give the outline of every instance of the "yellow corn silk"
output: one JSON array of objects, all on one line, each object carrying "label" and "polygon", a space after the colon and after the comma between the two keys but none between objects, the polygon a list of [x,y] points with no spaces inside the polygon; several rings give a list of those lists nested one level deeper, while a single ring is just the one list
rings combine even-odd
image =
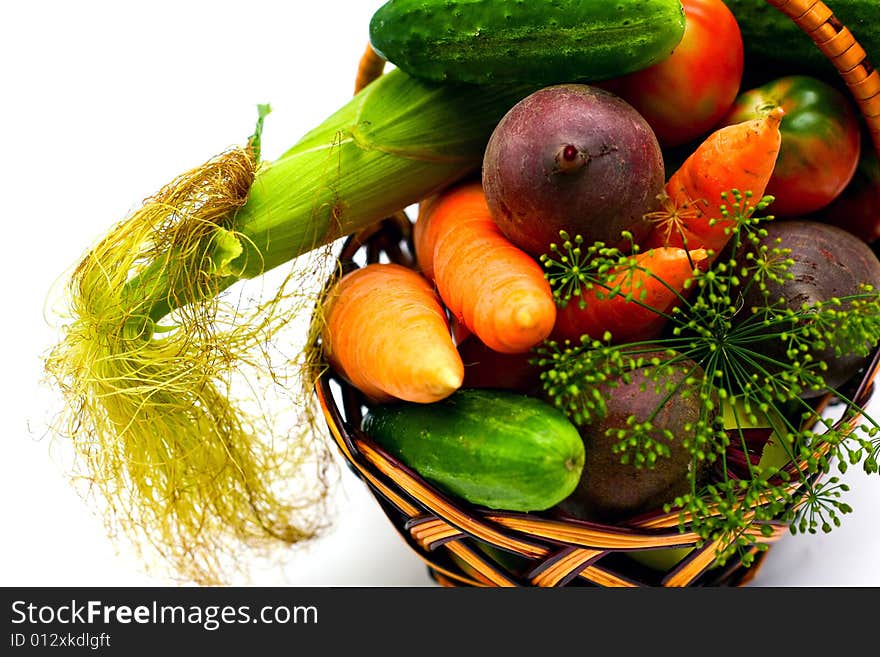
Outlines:
[{"label": "yellow corn silk", "polygon": [[[325,280],[328,250],[337,238],[360,231],[479,168],[485,144],[498,119],[531,89],[456,87],[425,84],[394,70],[377,79],[274,162],[258,162],[263,112],[248,146],[225,153],[173,181],[112,230],[87,253],[67,283],[64,335],[47,357],[47,371],[64,396],[65,408],[57,427],[72,443],[91,491],[98,493],[112,531],[129,535],[140,548],[152,547],[185,577],[205,584],[221,581],[242,541],[252,544],[293,543],[313,537],[325,524],[327,450],[313,429],[308,381],[290,382],[314,361],[297,353],[278,364],[278,333],[316,306],[315,279]],[[291,266],[267,297],[248,304],[230,294],[233,284],[280,270],[283,263]],[[257,390],[267,385],[288,394],[281,405],[299,410],[285,427],[277,427]]]}]

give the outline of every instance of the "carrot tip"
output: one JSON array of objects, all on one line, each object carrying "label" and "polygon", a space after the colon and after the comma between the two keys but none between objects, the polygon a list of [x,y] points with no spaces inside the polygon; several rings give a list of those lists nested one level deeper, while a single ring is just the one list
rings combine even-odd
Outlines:
[{"label": "carrot tip", "polygon": [[775,107],[772,111],[768,113],[766,118],[769,125],[774,125],[780,124],[785,114],[785,110],[781,107]]},{"label": "carrot tip", "polygon": [[527,330],[533,328],[537,325],[539,318],[530,306],[525,306],[517,309],[514,314],[514,321],[517,327],[517,328]]},{"label": "carrot tip", "polygon": [[445,368],[437,371],[436,376],[432,382],[432,392],[439,396],[445,396],[450,394],[462,386],[463,380],[463,371],[451,368]]}]

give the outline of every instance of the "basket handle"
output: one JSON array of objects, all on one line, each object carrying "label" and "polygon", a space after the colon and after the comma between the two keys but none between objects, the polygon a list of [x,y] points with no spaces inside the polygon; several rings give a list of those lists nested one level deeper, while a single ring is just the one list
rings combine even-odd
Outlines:
[{"label": "basket handle", "polygon": [[848,28],[835,17],[832,10],[821,0],[765,0],[771,5],[786,15],[811,39],[834,66],[847,85],[865,120],[876,151],[880,157],[880,74],[870,62],[864,49],[858,42]]}]

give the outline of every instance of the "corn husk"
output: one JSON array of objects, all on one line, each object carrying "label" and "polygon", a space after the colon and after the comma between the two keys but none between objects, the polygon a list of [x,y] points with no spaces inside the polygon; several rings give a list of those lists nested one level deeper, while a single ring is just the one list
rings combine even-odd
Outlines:
[{"label": "corn husk", "polygon": [[[314,433],[309,416],[297,415],[285,429],[262,420],[260,381],[283,391],[298,390],[289,380],[300,365],[295,356],[278,365],[274,336],[297,317],[312,312],[316,299],[308,291],[318,268],[295,266],[301,259],[412,204],[479,168],[488,135],[506,111],[530,90],[428,85],[394,70],[377,79],[275,161],[258,163],[259,129],[246,147],[228,152],[177,178],[111,231],[87,253],[68,281],[65,335],[47,357],[47,370],[66,400],[57,429],[70,440],[82,464],[82,476],[103,501],[110,527],[142,548],[155,548],[184,578],[207,584],[223,580],[229,554],[238,553],[241,543],[299,542],[314,537],[325,525],[322,504],[328,489],[323,477],[330,456]],[[222,294],[237,282],[259,276],[293,263],[274,292],[247,308]],[[256,409],[244,409],[235,391],[245,390],[257,398]],[[289,404],[308,406],[301,394],[290,397]]]},{"label": "corn husk", "polygon": [[[244,252],[223,270],[234,275],[217,278],[222,289],[240,278],[252,278],[339,238],[359,231],[479,169],[489,135],[505,112],[532,89],[525,87],[444,86],[418,81],[394,69],[367,86],[349,102],[272,163],[263,163],[257,171],[246,202],[228,223],[239,239]],[[156,320],[167,312],[169,299],[189,300],[191,282],[184,280],[180,291],[167,281],[167,264],[158,260],[127,287],[147,291],[157,308],[149,313]]]}]

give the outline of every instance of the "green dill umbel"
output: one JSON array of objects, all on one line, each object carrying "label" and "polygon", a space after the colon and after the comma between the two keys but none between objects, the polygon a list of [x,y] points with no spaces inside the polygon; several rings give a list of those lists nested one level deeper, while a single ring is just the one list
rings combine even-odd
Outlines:
[{"label": "green dill umbel", "polygon": [[[719,542],[718,562],[738,553],[747,565],[753,557],[752,547],[766,548],[758,536],[772,534],[772,523],[786,522],[794,532],[830,531],[850,509],[841,496],[848,488],[830,471],[860,464],[868,474],[878,472],[879,425],[841,389],[827,384],[828,355],[868,357],[880,339],[880,292],[863,284],[856,293],[792,307],[770,292],[792,278],[793,254],[769,237],[761,214],[773,200],[767,196],[753,204],[751,193],[734,190],[723,196],[723,220],[733,221],[729,245],[709,269],[696,266],[682,291],[666,285],[678,300],[672,309],[662,311],[667,321],[664,333],[656,339],[615,343],[613,334],[583,335],[579,343],[547,341],[538,351],[537,362],[543,367],[542,380],[545,394],[581,428],[605,417],[607,390],[632,381],[637,372],[665,400],[691,395],[699,408],[698,420],[686,425],[684,435],[673,436],[652,422],[658,410],[605,431],[616,438],[614,451],[636,467],[651,467],[668,454],[667,440],[678,439],[691,454],[690,491],[666,504],[665,511],[678,510],[681,528],[689,527],[706,541]],[[658,275],[639,265],[636,244],[628,254],[600,243],[585,246],[580,238],[565,235],[542,260],[558,304],[584,303],[588,293],[601,300],[624,294],[629,302],[647,309],[644,280],[663,282]],[[747,457],[755,452],[746,427],[772,427],[778,463]],[[844,417],[836,422],[822,415],[812,396],[827,391],[842,401]],[[714,476],[701,482],[696,474],[710,467]],[[733,453],[747,456],[732,463]],[[684,367],[686,376],[673,376]]]}]

